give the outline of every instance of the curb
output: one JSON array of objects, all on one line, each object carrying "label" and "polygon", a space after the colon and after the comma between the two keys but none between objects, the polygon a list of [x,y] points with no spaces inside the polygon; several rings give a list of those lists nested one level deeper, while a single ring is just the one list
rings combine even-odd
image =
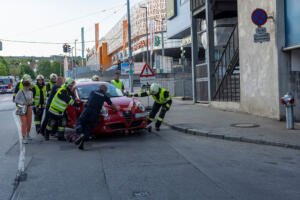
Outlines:
[{"label": "curb", "polygon": [[208,137],[212,138],[225,140],[237,142],[251,143],[254,144],[265,145],[279,147],[297,150],[300,150],[300,145],[284,144],[286,143],[273,142],[262,140],[253,139],[249,138],[233,136],[228,136],[220,134],[215,134],[208,131],[197,129],[187,128],[180,126],[175,125],[168,122],[163,122],[163,124],[169,127],[174,130],[187,134],[198,136]]}]

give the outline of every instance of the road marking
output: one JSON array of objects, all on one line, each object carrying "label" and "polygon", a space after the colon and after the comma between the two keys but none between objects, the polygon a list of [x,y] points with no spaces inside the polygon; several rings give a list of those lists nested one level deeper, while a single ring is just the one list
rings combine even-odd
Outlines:
[{"label": "road marking", "polygon": [[17,177],[19,177],[23,176],[25,169],[25,146],[22,141],[23,136],[22,138],[21,127],[20,122],[16,114],[15,115],[15,110],[12,112],[15,123],[17,127],[19,137],[20,151],[18,165],[18,170]]}]

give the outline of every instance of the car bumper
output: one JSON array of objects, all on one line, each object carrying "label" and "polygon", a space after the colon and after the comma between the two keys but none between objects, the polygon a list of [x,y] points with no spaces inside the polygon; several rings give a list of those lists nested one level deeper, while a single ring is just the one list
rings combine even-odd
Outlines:
[{"label": "car bumper", "polygon": [[143,129],[147,126],[147,122],[146,115],[147,117],[148,113],[143,113],[145,114],[139,113],[137,114],[133,114],[131,120],[126,120],[123,118],[106,120],[103,118],[100,123],[96,128],[94,128],[92,132],[95,133],[101,134],[102,133],[113,133],[117,132],[137,130]]}]

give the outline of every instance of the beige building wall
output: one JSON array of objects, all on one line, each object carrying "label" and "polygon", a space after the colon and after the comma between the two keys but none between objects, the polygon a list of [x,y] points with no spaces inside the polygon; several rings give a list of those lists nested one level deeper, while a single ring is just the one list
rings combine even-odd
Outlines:
[{"label": "beige building wall", "polygon": [[261,8],[266,10],[269,16],[276,17],[276,0],[238,0],[239,45],[240,53],[240,63],[241,85],[241,98],[240,109],[245,112],[261,116],[277,119],[280,117],[279,102],[279,94],[278,53],[276,27],[275,21],[270,19],[268,21],[264,26],[270,34],[271,42],[258,43],[254,43],[254,35],[257,26],[252,23],[251,18],[252,12],[257,8]]}]

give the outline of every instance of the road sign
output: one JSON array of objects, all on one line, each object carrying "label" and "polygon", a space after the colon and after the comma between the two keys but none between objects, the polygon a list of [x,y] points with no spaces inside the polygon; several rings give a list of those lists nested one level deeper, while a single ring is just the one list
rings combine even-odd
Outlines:
[{"label": "road sign", "polygon": [[267,22],[268,16],[265,10],[258,8],[257,9],[253,11],[251,16],[252,22],[258,26],[262,26],[263,25]]},{"label": "road sign", "polygon": [[[126,75],[130,74],[130,68],[129,63],[125,62],[127,63],[121,63],[121,73],[122,75]],[[134,63],[132,63],[132,67],[134,70]]]},{"label": "road sign", "polygon": [[267,31],[265,27],[260,27],[260,26],[256,28],[256,34],[254,34],[254,42],[256,43],[260,42],[258,43],[266,42],[270,41],[270,35],[271,34],[267,33]]},{"label": "road sign", "polygon": [[141,74],[140,72],[140,77],[154,77],[155,75],[155,74],[148,64],[146,63],[143,68]]}]

